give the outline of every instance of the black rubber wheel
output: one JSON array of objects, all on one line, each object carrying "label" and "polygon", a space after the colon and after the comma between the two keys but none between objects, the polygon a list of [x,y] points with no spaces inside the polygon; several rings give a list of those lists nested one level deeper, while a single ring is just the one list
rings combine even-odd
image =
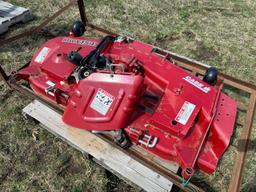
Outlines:
[{"label": "black rubber wheel", "polygon": [[211,85],[215,85],[216,84],[219,72],[218,71],[215,67],[211,67],[209,68],[208,68],[204,76],[203,81],[204,81]]},{"label": "black rubber wheel", "polygon": [[83,22],[79,21],[74,21],[76,22],[73,22],[72,26],[72,30],[73,34],[77,37],[79,37],[83,35],[85,31],[85,24],[84,26]]}]

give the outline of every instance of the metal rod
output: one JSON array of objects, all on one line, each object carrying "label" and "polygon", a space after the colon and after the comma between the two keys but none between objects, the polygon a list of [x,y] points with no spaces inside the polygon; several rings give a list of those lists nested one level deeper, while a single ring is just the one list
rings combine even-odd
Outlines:
[{"label": "metal rod", "polygon": [[84,24],[86,26],[88,22],[87,16],[86,15],[84,1],[82,0],[77,0],[77,2],[79,10],[81,20]]},{"label": "metal rod", "polygon": [[3,80],[6,85],[9,86],[8,79],[8,77],[5,71],[0,64],[0,81]]}]

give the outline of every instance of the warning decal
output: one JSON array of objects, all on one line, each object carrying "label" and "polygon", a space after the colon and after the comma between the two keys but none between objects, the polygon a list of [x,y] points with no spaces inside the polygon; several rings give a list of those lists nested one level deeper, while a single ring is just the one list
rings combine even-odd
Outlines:
[{"label": "warning decal", "polygon": [[43,62],[48,54],[50,50],[50,48],[44,47],[40,52],[35,59],[35,62],[39,63],[43,63]]},{"label": "warning decal", "polygon": [[98,89],[98,90],[90,106],[93,109],[99,113],[105,116],[109,110],[114,100],[114,96],[113,96],[109,93],[102,89]]},{"label": "warning decal", "polygon": [[189,119],[195,108],[195,105],[187,101],[185,101],[176,117],[175,116],[175,120],[183,125],[185,125]]}]

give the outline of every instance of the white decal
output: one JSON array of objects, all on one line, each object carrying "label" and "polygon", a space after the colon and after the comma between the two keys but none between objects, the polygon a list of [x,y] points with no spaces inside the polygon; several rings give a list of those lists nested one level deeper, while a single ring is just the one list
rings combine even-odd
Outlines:
[{"label": "white decal", "polygon": [[52,87],[56,86],[55,85],[55,83],[53,81],[49,80],[45,82],[47,83],[46,84]]},{"label": "white decal", "polygon": [[96,46],[98,44],[96,42],[85,40],[80,40],[69,38],[64,38],[62,41],[62,42],[75,44],[84,45]]},{"label": "white decal", "polygon": [[195,105],[187,101],[185,101],[183,105],[175,118],[175,122],[176,121],[182,124],[183,125],[185,125],[189,119],[195,108]]},{"label": "white decal", "polygon": [[206,93],[208,93],[211,89],[211,88],[206,86],[198,81],[189,76],[187,76],[183,78],[184,80],[196,87],[202,91]]},{"label": "white decal", "polygon": [[44,47],[40,52],[35,59],[35,62],[39,63],[43,63],[45,59],[50,51],[50,48]]},{"label": "white decal", "polygon": [[109,110],[109,109],[111,106],[114,100],[114,96],[113,96],[109,93],[105,91],[102,89],[98,89],[98,90],[90,106],[93,109],[101,114],[105,116]]}]

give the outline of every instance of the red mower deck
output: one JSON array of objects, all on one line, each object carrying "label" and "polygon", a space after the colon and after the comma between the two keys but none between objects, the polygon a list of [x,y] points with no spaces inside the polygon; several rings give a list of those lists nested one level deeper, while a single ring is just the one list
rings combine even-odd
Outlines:
[{"label": "red mower deck", "polygon": [[[166,58],[163,58],[154,52],[154,47],[136,40],[131,40],[127,37],[113,36],[107,36],[101,40],[92,38],[76,37],[72,34],[66,37],[58,37],[48,41],[36,52],[29,65],[18,72],[16,78],[28,81],[32,89],[38,94],[64,106],[65,110],[62,120],[69,125],[82,129],[97,131],[116,131],[121,129],[130,141],[164,160],[178,163],[183,171],[183,175],[186,179],[193,175],[195,166],[210,174],[215,171],[218,161],[228,146],[233,130],[236,114],[236,102],[221,92],[222,85],[211,85],[177,66]],[[83,60],[79,63],[71,63],[69,56],[75,50]],[[96,58],[92,55],[99,45],[107,43]]]}]

